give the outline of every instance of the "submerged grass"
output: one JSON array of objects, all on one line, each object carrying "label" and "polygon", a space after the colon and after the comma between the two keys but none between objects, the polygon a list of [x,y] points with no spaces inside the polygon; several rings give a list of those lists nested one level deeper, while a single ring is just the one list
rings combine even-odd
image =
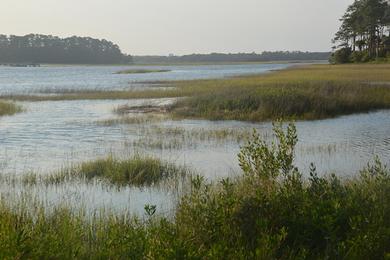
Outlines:
[{"label": "submerged grass", "polygon": [[188,192],[179,202],[174,219],[160,216],[153,205],[145,205],[145,219],[132,217],[127,214],[94,214],[88,217],[84,211],[74,211],[65,206],[56,207],[48,212],[38,203],[27,205],[28,200],[12,201],[0,197],[0,258],[5,259],[192,259],[387,259],[390,255],[390,172],[378,161],[364,169],[357,177],[343,180],[335,176],[319,177],[313,164],[308,178],[303,178],[301,173],[293,164],[297,136],[294,124],[284,128],[279,124],[275,124],[276,143],[268,145],[256,134],[241,150],[239,157],[243,175],[235,179],[226,179],[212,185],[199,176],[193,178]]},{"label": "submerged grass", "polygon": [[15,103],[3,101],[0,101],[0,116],[11,115],[18,113],[22,111],[22,108],[18,105],[15,104]]},{"label": "submerged grass", "polygon": [[220,145],[228,143],[234,143],[239,144],[248,139],[250,136],[251,131],[243,128],[220,128],[216,129],[196,128],[192,128],[188,129],[184,127],[162,127],[155,124],[137,128],[138,135],[142,137],[127,144],[136,147],[140,147],[146,149],[150,149],[171,150],[187,148],[195,148],[201,145]]}]

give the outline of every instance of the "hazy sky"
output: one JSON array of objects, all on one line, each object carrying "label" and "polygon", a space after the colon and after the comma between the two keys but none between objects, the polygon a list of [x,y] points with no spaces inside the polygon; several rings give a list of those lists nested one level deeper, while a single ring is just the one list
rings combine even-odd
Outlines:
[{"label": "hazy sky", "polygon": [[57,35],[62,37],[75,35],[109,39],[119,45],[123,51],[132,54],[162,54],[166,55],[170,53],[181,54],[219,52],[261,52],[265,50],[289,50],[328,51],[331,47],[331,39],[339,26],[339,19],[347,7],[354,0],[0,0],[0,33],[22,35],[30,33],[37,33]]}]

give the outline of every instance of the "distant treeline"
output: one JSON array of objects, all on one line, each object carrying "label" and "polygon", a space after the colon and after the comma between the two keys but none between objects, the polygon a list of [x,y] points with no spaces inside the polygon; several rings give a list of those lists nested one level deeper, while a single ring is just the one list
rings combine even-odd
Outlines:
[{"label": "distant treeline", "polygon": [[95,39],[88,37],[79,37],[75,36],[67,38],[61,38],[56,36],[35,34],[30,34],[25,36],[5,35],[0,35],[0,63],[46,63],[50,64],[54,63],[63,64],[117,64],[130,63],[132,60],[131,56],[123,54],[118,46],[110,41]]},{"label": "distant treeline", "polygon": [[168,56],[133,56],[133,62],[137,64],[168,63],[202,63],[233,62],[256,62],[279,61],[293,61],[316,60],[326,60],[330,57],[330,52],[305,52],[295,51],[291,52],[287,51],[279,51],[275,52],[264,52],[260,54],[252,53],[248,53],[226,54],[222,53],[200,54],[195,54],[180,56],[176,56],[172,55]]}]

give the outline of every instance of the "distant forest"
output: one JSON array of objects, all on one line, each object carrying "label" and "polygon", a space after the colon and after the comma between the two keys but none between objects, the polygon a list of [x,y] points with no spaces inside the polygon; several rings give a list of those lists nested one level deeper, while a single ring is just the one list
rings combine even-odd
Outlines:
[{"label": "distant forest", "polygon": [[79,37],[75,36],[67,38],[62,38],[50,35],[30,34],[25,36],[5,35],[0,35],[0,64],[21,63],[74,64],[122,64],[131,63],[132,59],[131,56],[123,54],[117,45],[109,41],[96,39],[88,37]]},{"label": "distant forest", "polygon": [[276,52],[264,52],[260,54],[252,53],[248,53],[226,54],[222,53],[200,54],[195,54],[180,56],[176,56],[172,55],[168,56],[133,56],[133,62],[136,64],[154,64],[187,63],[212,63],[235,62],[256,62],[279,61],[294,61],[317,60],[328,60],[331,54],[330,52],[305,52],[295,51],[291,52],[285,51],[278,51]]}]

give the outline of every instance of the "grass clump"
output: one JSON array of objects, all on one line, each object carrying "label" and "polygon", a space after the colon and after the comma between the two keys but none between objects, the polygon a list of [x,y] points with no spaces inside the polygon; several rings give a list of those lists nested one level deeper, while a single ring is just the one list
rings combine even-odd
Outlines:
[{"label": "grass clump", "polygon": [[18,113],[22,111],[22,108],[14,103],[4,101],[0,101],[0,116],[11,115]]},{"label": "grass clump", "polygon": [[131,69],[129,70],[125,70],[114,73],[117,74],[139,74],[154,73],[158,73],[169,72],[172,70],[167,70],[161,69],[157,70],[143,69]]},{"label": "grass clump", "polygon": [[145,157],[135,156],[134,157],[126,160],[119,160],[111,157],[81,164],[78,174],[88,179],[98,178],[108,180],[110,183],[118,185],[147,186],[152,186],[160,183],[160,182],[174,179],[185,176],[187,172],[184,168],[178,167],[171,163],[164,162],[155,158],[144,156]]},{"label": "grass clump", "polygon": [[243,175],[235,179],[224,179],[218,183],[207,183],[201,176],[193,177],[188,192],[180,201],[174,218],[166,218],[156,215],[156,208],[152,205],[145,205],[146,217],[142,220],[119,214],[87,217],[84,212],[73,212],[64,207],[47,212],[37,204],[32,212],[27,210],[23,200],[12,207],[9,202],[0,197],[0,258],[20,258],[37,259],[44,258],[71,259],[75,258],[146,259],[387,259],[390,254],[390,171],[377,160],[366,168],[355,178],[342,180],[334,175],[320,177],[312,164],[308,179],[294,166],[294,153],[297,137],[295,126],[291,124],[286,128],[277,122],[274,127],[276,141],[270,144],[260,139],[256,133],[240,151],[239,160]]}]

